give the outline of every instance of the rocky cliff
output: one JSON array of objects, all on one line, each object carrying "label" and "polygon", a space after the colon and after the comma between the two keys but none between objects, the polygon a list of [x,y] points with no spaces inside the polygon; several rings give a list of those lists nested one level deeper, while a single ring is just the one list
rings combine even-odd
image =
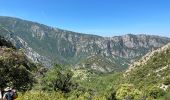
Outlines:
[{"label": "rocky cliff", "polygon": [[[91,66],[91,68],[97,70],[104,71],[102,72],[108,71],[112,71],[116,69],[126,69],[128,64],[141,57],[150,51],[160,47],[170,42],[170,39],[164,37],[148,35],[140,34],[142,35],[135,35],[129,34],[121,36],[109,37],[104,37],[93,35],[78,33],[64,30],[47,26],[42,24],[37,23],[16,18],[6,17],[0,17],[0,34],[6,37],[11,41],[19,48],[23,48],[26,52],[27,55],[35,61],[41,62],[47,66],[51,66],[50,63],[58,63],[76,66],[80,67],[82,66],[86,67],[86,65]],[[93,58],[98,59],[104,59],[103,62],[104,65],[100,66],[102,64],[98,64],[93,60],[89,60],[89,58]],[[88,61],[89,65],[84,63]],[[94,68],[93,65],[97,65]]]},{"label": "rocky cliff", "polygon": [[145,91],[150,88],[154,86],[155,87],[159,88],[165,91],[168,91],[168,89],[170,86],[170,58],[170,43],[168,43],[168,44],[151,52],[148,53],[139,60],[138,61],[133,63],[124,74],[125,79],[129,82],[136,85],[136,86],[142,90],[143,89]]}]

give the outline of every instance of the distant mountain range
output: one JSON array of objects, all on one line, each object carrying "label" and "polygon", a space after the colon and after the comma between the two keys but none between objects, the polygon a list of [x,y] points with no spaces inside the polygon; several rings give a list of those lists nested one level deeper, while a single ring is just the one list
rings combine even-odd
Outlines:
[{"label": "distant mountain range", "polygon": [[137,35],[129,34],[121,36],[108,37],[104,37],[93,35],[78,33],[51,27],[41,24],[16,18],[9,17],[5,17],[1,16],[0,19],[0,35],[11,41],[15,46],[17,48],[23,49],[26,55],[36,63],[41,63],[48,67],[52,66],[54,63],[58,63],[68,65],[74,66],[76,68],[86,68],[97,71],[105,72],[118,71],[126,69],[128,65],[132,63],[137,60],[150,51],[151,51],[163,46],[169,42],[170,42],[170,38],[163,37],[151,35],[143,35],[145,34]]}]

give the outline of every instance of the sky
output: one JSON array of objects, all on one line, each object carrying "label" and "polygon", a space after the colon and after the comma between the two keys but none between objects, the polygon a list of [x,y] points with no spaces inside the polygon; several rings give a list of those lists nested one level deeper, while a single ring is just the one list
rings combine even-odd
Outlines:
[{"label": "sky", "polygon": [[54,27],[83,33],[92,34],[108,37],[109,36],[115,36],[127,34],[131,33],[132,34],[150,34],[170,37],[170,0],[0,0],[0,16],[7,16],[16,17],[37,22],[50,26]]}]

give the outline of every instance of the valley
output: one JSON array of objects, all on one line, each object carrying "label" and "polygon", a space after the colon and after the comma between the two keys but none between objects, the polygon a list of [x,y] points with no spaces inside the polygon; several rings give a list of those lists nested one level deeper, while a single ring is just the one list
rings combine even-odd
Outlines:
[{"label": "valley", "polygon": [[[127,69],[128,65],[139,59],[147,53],[164,45],[170,42],[169,38],[151,35],[146,35],[142,34],[138,35],[129,34],[121,36],[107,37],[103,37],[94,35],[78,33],[48,26],[34,22],[24,20],[16,18],[9,17],[5,17],[1,16],[0,19],[0,35],[11,41],[17,48],[25,49],[25,54],[31,59],[37,63],[37,62],[41,63],[45,66],[49,67],[55,65],[56,63],[59,64],[70,65],[77,68],[82,67],[98,71],[105,72],[111,72],[117,70],[121,71]],[[103,64],[98,64],[98,60]],[[95,65],[97,67],[91,67]]]},{"label": "valley", "polygon": [[1,88],[5,88],[7,86],[14,86],[19,92],[17,100],[37,100],[39,97],[39,100],[168,100],[170,96],[170,38],[153,35],[138,34],[140,35],[127,34],[120,36],[106,37],[74,32],[52,27],[38,23],[17,18],[0,16],[0,66],[1,80],[0,84]]}]

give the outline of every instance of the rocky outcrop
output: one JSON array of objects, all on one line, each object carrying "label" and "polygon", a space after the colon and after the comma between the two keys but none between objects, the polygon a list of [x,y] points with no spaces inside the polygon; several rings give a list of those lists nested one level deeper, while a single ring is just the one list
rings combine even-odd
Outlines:
[{"label": "rocky outcrop", "polygon": [[[5,46],[14,48],[18,49],[22,49],[26,56],[35,63],[40,63],[44,65],[45,66],[50,67],[52,66],[52,62],[48,59],[47,58],[40,55],[36,52],[30,47],[28,46],[27,42],[26,42],[18,36],[15,36],[14,33],[13,33],[9,31],[3,27],[0,27],[0,32],[1,32],[0,34],[6,38],[0,38],[1,41],[0,42],[3,42],[1,46]],[[10,42],[5,42],[7,41],[12,41]]]},{"label": "rocky outcrop", "polygon": [[27,57],[36,63],[40,63],[44,65],[44,66],[51,67],[52,65],[51,61],[48,59],[40,55],[31,48],[30,48],[26,42],[22,39],[19,37],[17,37],[19,43],[17,44],[20,45],[20,48],[24,49],[24,52]]},{"label": "rocky outcrop", "polygon": [[[98,55],[102,56],[102,59],[108,58],[108,57],[112,59],[111,63],[112,62],[117,62],[112,66],[115,68],[107,68],[109,69],[120,68],[120,70],[123,64],[129,64],[144,55],[150,51],[160,47],[170,42],[170,38],[140,34],[142,35],[135,35],[129,34],[121,36],[109,37],[103,37],[94,35],[84,34],[73,32],[51,27],[41,24],[29,21],[27,21],[15,18],[7,17],[0,17],[0,26],[1,28],[5,28],[6,31],[11,31],[4,34],[1,30],[0,34],[3,35],[10,37],[9,40],[14,44],[16,44],[16,46],[24,48],[27,53],[27,55],[35,61],[39,61],[44,63],[45,64],[50,62],[51,60],[51,63],[59,63],[63,64],[76,65],[85,60],[89,57],[93,55]],[[47,58],[50,60],[45,60]],[[98,67],[100,66],[96,66],[94,67]],[[12,33],[13,35],[10,34]],[[19,38],[14,38],[17,37]]]},{"label": "rocky outcrop", "polygon": [[[134,68],[138,66],[142,66],[146,64],[147,64],[148,60],[149,60],[157,54],[161,53],[162,52],[166,52],[166,50],[170,49],[170,43],[168,43],[168,44],[164,46],[153,51],[148,52],[147,54],[142,57],[139,61],[133,62],[134,63],[130,65],[128,70],[126,70],[126,74],[127,73],[133,70],[134,69],[136,69]],[[166,66],[160,69],[156,70],[156,72],[160,71],[161,69],[165,69],[168,67]]]},{"label": "rocky outcrop", "polygon": [[134,84],[142,90],[142,89],[146,89],[152,86],[158,87],[163,90],[166,91],[167,91],[170,86],[170,58],[170,43],[168,43],[168,44],[162,47],[152,51],[148,53],[139,60],[131,65],[130,66],[123,75],[127,82]]}]

